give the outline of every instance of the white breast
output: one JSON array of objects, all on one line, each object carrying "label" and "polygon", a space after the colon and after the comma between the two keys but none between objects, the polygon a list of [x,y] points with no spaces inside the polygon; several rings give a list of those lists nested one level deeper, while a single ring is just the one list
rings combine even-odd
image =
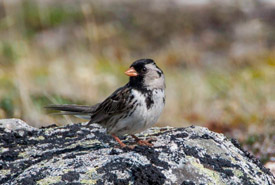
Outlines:
[{"label": "white breast", "polygon": [[133,101],[137,101],[138,105],[139,104],[134,112],[131,116],[124,119],[120,120],[112,130],[111,133],[115,133],[116,135],[133,134],[141,132],[148,128],[152,127],[157,121],[160,116],[162,111],[164,107],[164,99],[165,95],[164,90],[157,89],[152,91],[152,101],[154,102],[150,108],[148,110],[146,102],[146,98],[143,94],[138,91],[133,89],[132,92],[135,98]]},{"label": "white breast", "polygon": [[153,104],[151,108],[147,109],[146,114],[147,119],[146,124],[145,130],[146,129],[152,127],[157,121],[161,114],[165,104],[164,99],[165,95],[163,90],[154,90],[153,92],[152,99],[154,103]]}]

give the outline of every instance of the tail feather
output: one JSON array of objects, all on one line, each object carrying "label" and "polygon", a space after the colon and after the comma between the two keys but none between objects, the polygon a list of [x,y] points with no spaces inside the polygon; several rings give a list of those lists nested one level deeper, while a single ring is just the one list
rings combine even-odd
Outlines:
[{"label": "tail feather", "polygon": [[51,105],[44,107],[47,109],[55,110],[59,111],[74,112],[87,112],[85,113],[91,112],[91,111],[93,107],[89,106],[79,105],[68,105],[64,104],[66,105]]},{"label": "tail feather", "polygon": [[60,111],[62,111],[58,113],[54,113],[52,114],[63,115],[71,115],[84,119],[90,119],[93,112],[99,104],[94,105],[94,106],[76,105],[68,104],[64,104],[66,105],[51,105],[44,107],[47,109]]},{"label": "tail feather", "polygon": [[69,115],[77,117],[83,119],[89,120],[91,119],[91,115],[93,114],[78,112],[74,112],[60,111],[62,112],[54,113],[50,113],[53,115]]}]

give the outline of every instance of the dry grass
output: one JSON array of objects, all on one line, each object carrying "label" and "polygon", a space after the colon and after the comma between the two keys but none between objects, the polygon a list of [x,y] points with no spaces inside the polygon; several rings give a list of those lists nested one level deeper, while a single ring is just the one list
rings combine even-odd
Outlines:
[{"label": "dry grass", "polygon": [[247,140],[244,133],[274,133],[275,113],[275,42],[274,7],[261,4],[257,8],[247,7],[237,4],[226,5],[214,4],[191,6],[170,4],[166,3],[157,4],[153,1],[149,4],[142,1],[114,1],[110,3],[95,1],[91,2],[87,1],[59,3],[50,0],[46,1],[1,1],[0,7],[0,118],[13,117],[21,118],[34,126],[39,126],[53,123],[64,124],[71,122],[80,121],[72,118],[63,118],[47,114],[42,107],[49,104],[75,103],[80,104],[93,104],[102,100],[118,87],[126,83],[128,79],[122,72],[135,60],[141,58],[153,58],[165,72],[167,81],[167,105],[158,125],[186,126],[192,124],[199,124],[221,132],[228,132],[242,140]]}]

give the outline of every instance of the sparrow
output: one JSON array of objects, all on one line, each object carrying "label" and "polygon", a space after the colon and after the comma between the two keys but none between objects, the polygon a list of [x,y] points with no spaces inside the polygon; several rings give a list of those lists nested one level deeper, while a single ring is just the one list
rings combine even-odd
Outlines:
[{"label": "sparrow", "polygon": [[107,133],[113,136],[114,139],[119,143],[122,148],[127,146],[117,137],[127,134],[132,136],[138,144],[152,146],[152,144],[145,140],[141,140],[133,134],[141,132],[151,127],[156,123],[162,112],[165,105],[165,77],[163,72],[152,59],[141,59],[132,63],[129,69],[125,73],[129,78],[129,82],[124,86],[119,88],[103,101],[102,102],[92,106],[78,105],[52,105],[45,107],[54,110],[61,111],[61,114],[71,115],[90,120],[89,123],[96,123],[106,128]]}]

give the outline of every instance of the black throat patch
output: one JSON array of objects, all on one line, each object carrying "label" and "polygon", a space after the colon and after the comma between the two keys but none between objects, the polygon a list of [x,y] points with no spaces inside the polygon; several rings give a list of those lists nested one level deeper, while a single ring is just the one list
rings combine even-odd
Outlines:
[{"label": "black throat patch", "polygon": [[148,111],[151,107],[152,107],[154,102],[152,98],[152,93],[153,92],[149,91],[147,92],[147,96],[145,100],[147,108]]}]

